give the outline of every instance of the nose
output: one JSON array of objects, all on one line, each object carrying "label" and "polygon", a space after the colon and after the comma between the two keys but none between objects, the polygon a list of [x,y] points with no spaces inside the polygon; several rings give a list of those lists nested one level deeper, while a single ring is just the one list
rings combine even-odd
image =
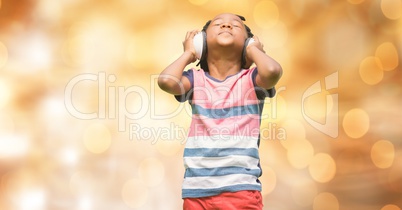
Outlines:
[{"label": "nose", "polygon": [[232,29],[233,26],[231,24],[227,23],[222,23],[220,27],[223,28],[227,28]]}]

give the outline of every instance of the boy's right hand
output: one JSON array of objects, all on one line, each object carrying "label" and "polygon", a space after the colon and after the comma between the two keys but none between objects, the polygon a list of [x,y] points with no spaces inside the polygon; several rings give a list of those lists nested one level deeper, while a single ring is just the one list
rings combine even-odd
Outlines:
[{"label": "boy's right hand", "polygon": [[190,62],[192,63],[196,61],[197,59],[195,48],[193,44],[193,40],[195,35],[200,31],[196,30],[191,30],[193,31],[188,31],[186,35],[184,42],[183,40],[184,54],[190,55]]}]

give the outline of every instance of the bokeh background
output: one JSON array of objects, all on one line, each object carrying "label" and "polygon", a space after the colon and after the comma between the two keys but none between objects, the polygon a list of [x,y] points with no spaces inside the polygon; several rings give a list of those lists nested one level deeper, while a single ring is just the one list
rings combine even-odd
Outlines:
[{"label": "bokeh background", "polygon": [[0,0],[0,210],[91,210],[130,209],[153,210],[182,209],[181,184],[184,171],[181,157],[190,120],[189,107],[186,103],[180,104],[171,96],[161,91],[155,83],[158,74],[182,53],[182,42],[187,31],[201,28],[207,20],[222,12],[232,12],[246,17],[246,23],[265,45],[265,51],[283,65],[284,74],[277,87],[278,93],[275,98],[266,100],[262,126],[260,152],[263,171],[262,181],[265,210],[400,210],[402,206],[402,75],[401,71],[402,39],[402,0],[397,0],[170,0]]}]

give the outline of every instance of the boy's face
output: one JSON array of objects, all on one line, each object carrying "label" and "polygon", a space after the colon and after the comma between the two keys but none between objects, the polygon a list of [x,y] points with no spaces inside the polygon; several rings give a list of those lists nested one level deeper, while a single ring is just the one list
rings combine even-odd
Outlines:
[{"label": "boy's face", "polygon": [[217,16],[212,20],[206,31],[207,37],[208,49],[213,50],[214,47],[223,47],[232,46],[236,49],[240,50],[240,53],[243,48],[244,43],[247,37],[247,32],[243,23],[241,19],[237,15],[225,13]]}]

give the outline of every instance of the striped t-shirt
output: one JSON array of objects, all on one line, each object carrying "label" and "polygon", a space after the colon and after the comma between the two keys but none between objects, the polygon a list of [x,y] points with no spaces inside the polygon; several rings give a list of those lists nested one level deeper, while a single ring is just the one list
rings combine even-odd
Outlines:
[{"label": "striped t-shirt", "polygon": [[276,94],[274,88],[267,90],[258,88],[255,83],[257,72],[257,68],[244,69],[222,81],[217,80],[201,69],[197,70],[192,69],[183,73],[191,82],[192,89],[182,96],[175,96],[181,102],[188,100],[192,108],[192,120],[184,152],[184,159],[185,173],[182,188],[182,197],[204,197],[217,195],[224,192],[234,192],[242,190],[256,190],[261,191],[261,184],[258,178],[262,175],[258,151],[259,143],[261,115],[265,97],[272,97]]}]

